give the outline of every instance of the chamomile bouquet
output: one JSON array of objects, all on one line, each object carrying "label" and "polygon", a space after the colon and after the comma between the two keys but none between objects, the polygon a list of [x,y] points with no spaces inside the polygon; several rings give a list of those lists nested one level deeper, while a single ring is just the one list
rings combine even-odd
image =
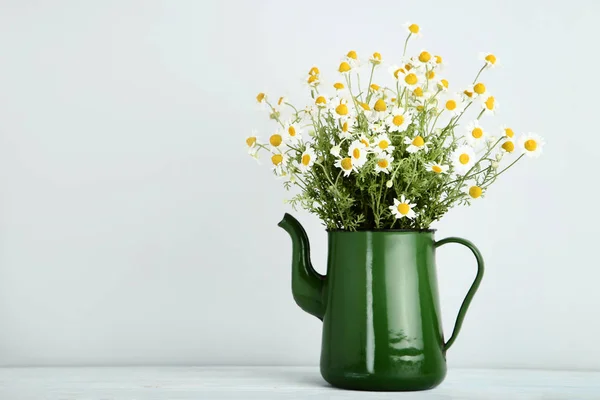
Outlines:
[{"label": "chamomile bouquet", "polygon": [[[406,56],[407,45],[411,39],[421,34],[419,25],[409,23],[402,57],[397,65],[386,64],[380,53],[375,52],[366,60],[361,60],[355,51],[349,51],[339,64],[335,79],[329,86],[323,83],[319,68],[311,67],[305,79],[310,91],[310,104],[303,108],[295,107],[284,98],[258,93],[256,100],[265,106],[271,119],[277,126],[263,143],[255,133],[246,139],[249,154],[257,159],[265,152],[275,174],[288,190],[297,188],[289,202],[295,208],[299,206],[317,215],[328,229],[357,230],[402,228],[407,229],[426,229],[455,205],[470,204],[473,200],[482,198],[497,178],[525,156],[538,157],[542,151],[544,140],[534,133],[522,134],[517,138],[512,128],[507,126],[492,130],[482,117],[496,114],[498,103],[480,76],[499,62],[493,53],[481,53],[481,66],[472,83],[457,90],[443,75],[445,64],[443,57],[424,49],[413,56]],[[388,85],[378,84],[382,69],[388,71]]]}]

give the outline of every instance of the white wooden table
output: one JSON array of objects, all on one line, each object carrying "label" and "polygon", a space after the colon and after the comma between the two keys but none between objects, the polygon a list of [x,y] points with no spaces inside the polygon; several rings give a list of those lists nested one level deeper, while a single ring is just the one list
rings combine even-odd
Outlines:
[{"label": "white wooden table", "polygon": [[192,399],[196,400],[229,399],[250,400],[291,399],[374,399],[507,400],[531,399],[540,400],[600,400],[600,372],[535,371],[531,370],[463,370],[451,369],[445,381],[436,389],[423,392],[387,393],[343,391],[328,386],[321,378],[317,367],[95,367],[91,368],[0,368],[0,400],[73,400],[101,400]]}]

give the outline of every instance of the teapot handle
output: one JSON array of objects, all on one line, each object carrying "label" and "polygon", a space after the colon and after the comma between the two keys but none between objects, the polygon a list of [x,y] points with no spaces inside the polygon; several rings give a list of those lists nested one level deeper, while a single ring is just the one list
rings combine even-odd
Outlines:
[{"label": "teapot handle", "polygon": [[448,350],[455,340],[461,328],[465,315],[472,300],[479,286],[484,274],[484,262],[481,254],[475,245],[469,241],[458,237],[451,237],[435,242],[434,247],[437,248],[448,243],[459,243],[469,248],[475,257],[477,262],[477,274],[459,310],[456,320],[454,328],[449,340],[444,345],[444,351]]}]

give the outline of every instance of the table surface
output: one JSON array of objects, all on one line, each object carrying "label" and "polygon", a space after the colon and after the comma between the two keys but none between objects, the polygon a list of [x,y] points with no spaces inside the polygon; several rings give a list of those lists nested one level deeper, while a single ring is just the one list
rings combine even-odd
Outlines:
[{"label": "table surface", "polygon": [[343,391],[331,387],[322,380],[317,367],[88,367],[84,368],[0,368],[0,400],[46,399],[67,400],[75,399],[79,400],[100,399],[104,400],[189,399],[199,400],[222,399],[259,400],[280,399],[404,399],[517,400],[521,399],[552,400],[600,400],[600,372],[541,371],[537,370],[476,370],[450,369],[446,379],[438,388],[429,391],[397,393]]}]

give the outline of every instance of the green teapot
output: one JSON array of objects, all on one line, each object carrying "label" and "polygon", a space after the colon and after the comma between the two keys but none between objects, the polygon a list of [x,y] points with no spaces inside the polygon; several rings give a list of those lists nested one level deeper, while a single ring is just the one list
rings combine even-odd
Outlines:
[{"label": "green teapot", "polygon": [[[324,277],[316,272],[311,265],[308,237],[300,223],[288,213],[278,225],[287,231],[292,239],[292,290],[295,301],[300,308],[323,321],[322,344],[320,370],[323,378],[333,386],[346,389],[382,391],[405,391],[430,389],[441,383],[446,375],[446,351],[452,346],[461,327],[466,312],[483,276],[484,262],[478,249],[469,241],[452,237],[435,242],[433,230],[328,231],[328,272]],[[477,275],[460,308],[452,335],[446,342],[442,330],[435,263],[435,249],[447,243],[457,243],[467,246],[474,254],[478,267]]]}]

